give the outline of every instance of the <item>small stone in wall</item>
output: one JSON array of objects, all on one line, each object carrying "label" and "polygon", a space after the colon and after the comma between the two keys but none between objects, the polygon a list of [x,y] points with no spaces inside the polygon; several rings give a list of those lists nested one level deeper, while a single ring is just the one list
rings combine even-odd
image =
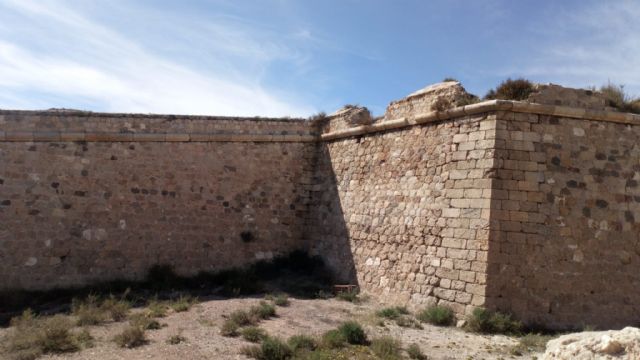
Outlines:
[{"label": "small stone in wall", "polygon": [[631,254],[625,251],[621,251],[619,254],[620,259],[622,263],[622,264],[627,265],[631,263]]},{"label": "small stone in wall", "polygon": [[38,261],[36,257],[29,257],[27,261],[25,262],[25,266],[30,266],[28,267],[34,266],[36,265]]},{"label": "small stone in wall", "polygon": [[578,250],[576,250],[573,255],[573,261],[576,262],[582,262],[584,259],[584,255],[582,251]]},{"label": "small stone in wall", "polygon": [[106,239],[108,234],[106,230],[101,228],[97,229],[87,229],[82,232],[82,236],[87,240],[96,240],[100,241]]},{"label": "small stone in wall", "polygon": [[255,258],[258,260],[268,260],[273,258],[273,253],[271,252],[258,252],[255,254]]}]

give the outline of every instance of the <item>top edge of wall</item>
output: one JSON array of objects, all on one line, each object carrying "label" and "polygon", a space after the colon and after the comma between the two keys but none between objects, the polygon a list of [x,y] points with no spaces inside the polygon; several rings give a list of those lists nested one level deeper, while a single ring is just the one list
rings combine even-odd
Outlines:
[{"label": "top edge of wall", "polygon": [[[444,111],[434,111],[393,119],[377,119],[372,124],[362,125],[321,134],[321,139],[325,141],[390,130],[400,129],[405,127],[454,119],[471,115],[499,111],[506,111],[563,117],[593,121],[611,122],[632,125],[640,125],[640,115],[630,113],[553,105],[541,104],[509,100],[490,100],[474,104],[452,108]],[[332,120],[336,117],[333,116],[327,120]]]},{"label": "top edge of wall", "polygon": [[78,110],[67,110],[63,109],[47,110],[22,110],[0,109],[0,115],[17,115],[30,116],[85,117],[120,118],[143,118],[156,119],[179,120],[226,120],[249,121],[286,122],[293,122],[300,123],[309,121],[305,118],[284,117],[238,116],[195,115],[194,115],[139,113],[119,113],[97,112]]},{"label": "top edge of wall", "polygon": [[[327,141],[410,127],[418,125],[457,119],[472,115],[502,111],[537,114],[593,121],[611,122],[628,125],[640,125],[640,115],[629,113],[554,105],[550,105],[508,100],[492,100],[453,108],[447,110],[426,112],[393,119],[377,118],[370,124],[357,125],[343,129],[321,133],[313,131],[293,135],[264,133],[260,131],[247,134],[245,130],[237,129],[222,133],[214,131],[199,132],[195,131],[169,131],[161,133],[151,133],[147,130],[136,132],[136,141],[166,141],[170,138],[174,141],[283,141],[292,142]],[[205,116],[137,114],[113,113],[100,113],[76,111],[46,111],[0,110],[0,115],[37,116],[54,116],[154,119],[179,120],[263,121],[275,123],[280,122],[304,124],[311,130],[321,122],[335,120],[336,116],[328,116],[322,119],[309,121],[300,119],[277,118]],[[0,131],[0,141],[33,141],[37,139],[52,141],[47,131],[32,129],[25,131],[4,131]],[[69,131],[56,131],[55,134],[74,133],[80,140],[97,141],[116,141],[128,134],[115,134],[118,139],[109,137],[110,133],[84,130],[79,132]]]}]

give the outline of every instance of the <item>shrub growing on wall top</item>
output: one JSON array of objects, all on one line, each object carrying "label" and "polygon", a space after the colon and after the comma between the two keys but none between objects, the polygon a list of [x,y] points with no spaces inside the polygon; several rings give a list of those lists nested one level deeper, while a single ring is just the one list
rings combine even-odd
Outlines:
[{"label": "shrub growing on wall top", "polygon": [[607,102],[607,106],[613,107],[620,110],[620,111],[633,113],[640,114],[640,98],[630,96],[626,93],[624,89],[624,85],[616,85],[609,83],[607,85],[601,86],[599,90],[605,98]]},{"label": "shrub growing on wall top", "polygon": [[523,78],[515,79],[509,78],[501,83],[496,89],[492,89],[485,95],[485,99],[489,100],[493,99],[510,100],[525,100],[533,91],[533,84],[528,80]]}]

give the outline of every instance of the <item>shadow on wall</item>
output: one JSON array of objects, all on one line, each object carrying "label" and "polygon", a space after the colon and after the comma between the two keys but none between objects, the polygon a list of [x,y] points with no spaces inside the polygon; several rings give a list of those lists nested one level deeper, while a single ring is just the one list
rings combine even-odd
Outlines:
[{"label": "shadow on wall", "polygon": [[335,282],[359,285],[354,261],[344,214],[339,195],[336,178],[333,168],[330,154],[326,144],[318,143],[313,162],[314,170],[309,194],[310,200],[308,217],[304,232],[304,237],[312,255],[318,255],[323,259]]}]

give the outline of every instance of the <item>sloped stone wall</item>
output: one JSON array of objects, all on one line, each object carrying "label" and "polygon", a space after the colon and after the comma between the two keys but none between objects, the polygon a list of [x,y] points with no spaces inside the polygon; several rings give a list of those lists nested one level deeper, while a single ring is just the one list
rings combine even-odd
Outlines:
[{"label": "sloped stone wall", "polygon": [[320,226],[311,245],[330,262],[335,273],[356,279],[362,289],[386,301],[416,306],[435,303],[450,305],[460,314],[484,303],[491,182],[487,177],[493,163],[495,114],[485,114],[393,131],[379,132],[323,143],[324,160],[319,163],[316,172],[319,186],[312,195],[312,222]]},{"label": "sloped stone wall", "polygon": [[618,327],[640,321],[640,307],[637,302],[640,295],[640,126],[601,121],[524,113],[499,112],[496,149],[497,169],[493,197],[488,276],[487,305],[513,313],[525,322],[560,328],[594,325],[600,327]]}]

